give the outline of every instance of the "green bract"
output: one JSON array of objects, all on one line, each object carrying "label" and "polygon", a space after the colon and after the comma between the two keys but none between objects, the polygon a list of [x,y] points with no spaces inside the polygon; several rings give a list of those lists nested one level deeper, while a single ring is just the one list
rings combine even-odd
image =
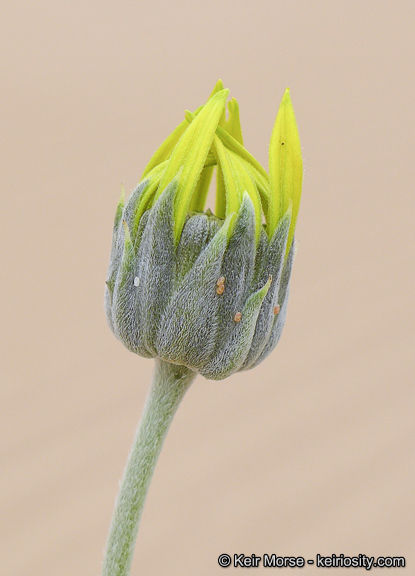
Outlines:
[{"label": "green bract", "polygon": [[[222,379],[237,371],[252,368],[263,360],[278,343],[285,320],[293,253],[293,240],[301,193],[302,171],[301,147],[288,89],[284,94],[271,137],[268,174],[243,145],[238,106],[235,98],[228,103],[228,120],[225,116],[228,93],[219,81],[207,102],[193,113],[186,112],[185,119],[160,146],[146,167],[141,181],[125,205],[122,198],[116,213],[105,301],[108,322],[115,335],[133,352],[146,357],[159,357],[169,362],[186,366],[211,379]],[[204,212],[207,194],[215,166],[217,182],[215,215],[209,210]]]}]

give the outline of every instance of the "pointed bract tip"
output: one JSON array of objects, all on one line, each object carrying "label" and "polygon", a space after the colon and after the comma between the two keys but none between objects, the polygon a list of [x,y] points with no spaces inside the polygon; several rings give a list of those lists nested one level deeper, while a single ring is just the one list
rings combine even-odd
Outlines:
[{"label": "pointed bract tip", "polygon": [[262,294],[263,298],[266,295],[271,285],[272,281],[272,275],[269,275],[267,282],[264,285],[258,292],[258,293]]},{"label": "pointed bract tip", "polygon": [[195,116],[194,113],[186,109],[184,113],[185,117],[185,119],[189,124],[193,121]]},{"label": "pointed bract tip", "polygon": [[116,232],[118,229],[122,215],[125,203],[125,192],[124,183],[122,183],[121,186],[121,193],[117,206],[114,219],[114,231]]},{"label": "pointed bract tip", "polygon": [[228,105],[228,109],[230,114],[237,114],[239,119],[239,104],[236,98],[234,97],[233,97],[229,100]]},{"label": "pointed bract tip", "polygon": [[216,93],[224,89],[224,87],[223,83],[221,79],[219,79],[216,83],[210,97],[211,97]]},{"label": "pointed bract tip", "polygon": [[130,242],[131,242],[131,237],[129,227],[126,221],[124,220],[122,220],[123,228],[124,226],[125,236],[125,243]]},{"label": "pointed bract tip", "polygon": [[[220,97],[224,98],[225,102],[228,97],[230,92],[230,90],[224,88],[215,93],[219,97],[220,94]],[[225,105],[226,107],[226,104]]]},{"label": "pointed bract tip", "polygon": [[281,108],[282,108],[287,105],[291,107],[292,109],[292,102],[290,94],[290,88],[286,88],[286,89],[281,100],[280,107]]}]

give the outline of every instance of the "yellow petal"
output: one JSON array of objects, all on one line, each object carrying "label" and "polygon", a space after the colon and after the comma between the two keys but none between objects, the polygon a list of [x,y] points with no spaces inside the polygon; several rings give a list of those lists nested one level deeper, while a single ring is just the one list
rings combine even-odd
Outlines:
[{"label": "yellow petal", "polygon": [[240,121],[239,110],[239,106],[237,101],[234,97],[232,100],[228,102],[229,117],[225,124],[225,128],[228,133],[238,142],[243,146],[243,139]]},{"label": "yellow petal", "polygon": [[210,184],[213,174],[214,166],[206,167],[206,161],[205,166],[198,181],[197,186],[189,206],[189,211],[197,211],[202,212],[204,208],[209,189]]},{"label": "yellow petal", "polygon": [[289,207],[292,206],[292,216],[287,245],[287,255],[290,248],[293,236],[299,208],[301,193],[303,172],[300,141],[292,103],[290,98],[289,89],[287,89],[282,99],[271,137],[269,156],[270,190],[267,218],[268,235],[270,239],[279,221],[284,215]]},{"label": "yellow petal", "polygon": [[157,165],[164,161],[168,159],[172,151],[182,135],[188,126],[188,122],[186,119],[181,122],[171,134],[167,137],[156,151],[151,158],[144,171],[141,179],[143,180]]},{"label": "yellow petal", "polygon": [[[224,109],[229,90],[221,90],[212,96],[187,128],[173,150],[157,191],[155,198],[159,196],[171,181],[178,175],[177,181],[178,185],[175,203],[175,241],[178,243],[188,208],[206,159],[217,127]],[[182,167],[180,175],[177,174]]]},{"label": "yellow petal", "polygon": [[221,173],[223,177],[226,201],[225,216],[238,211],[241,205],[244,192],[247,192],[251,199],[255,210],[255,223],[256,239],[258,242],[260,236],[262,215],[261,204],[260,198],[255,184],[249,173],[246,169],[246,163],[237,154],[226,148],[220,139],[215,135],[213,142],[213,151],[217,158],[218,166],[221,166]]},{"label": "yellow petal", "polygon": [[156,166],[170,157],[172,151],[188,126],[188,125],[198,114],[202,110],[203,106],[199,106],[193,113],[189,111],[185,110],[185,118],[167,138],[163,142],[153,155],[150,160],[145,169],[141,179],[148,175]]},{"label": "yellow petal", "polygon": [[269,178],[267,173],[258,161],[250,154],[246,148],[228,132],[219,126],[217,127],[216,133],[226,148],[237,154],[241,159],[245,161],[246,168],[249,172],[257,187],[259,192],[264,210],[266,210],[268,205],[269,189]]}]

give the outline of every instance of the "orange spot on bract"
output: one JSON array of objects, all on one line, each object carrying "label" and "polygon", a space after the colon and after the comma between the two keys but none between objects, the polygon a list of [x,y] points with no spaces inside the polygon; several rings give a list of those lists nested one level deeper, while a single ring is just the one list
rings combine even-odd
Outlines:
[{"label": "orange spot on bract", "polygon": [[276,305],[274,308],[274,315],[277,315],[280,311],[280,305]]},{"label": "orange spot on bract", "polygon": [[223,294],[224,290],[225,290],[225,286],[222,284],[218,285],[218,286],[216,290],[216,293],[219,295]]},{"label": "orange spot on bract", "polygon": [[220,286],[224,284],[225,282],[225,277],[220,277],[217,281],[217,286]]},{"label": "orange spot on bract", "polygon": [[240,321],[242,317],[242,316],[241,312],[237,312],[234,317],[234,321],[236,322],[240,322]]}]

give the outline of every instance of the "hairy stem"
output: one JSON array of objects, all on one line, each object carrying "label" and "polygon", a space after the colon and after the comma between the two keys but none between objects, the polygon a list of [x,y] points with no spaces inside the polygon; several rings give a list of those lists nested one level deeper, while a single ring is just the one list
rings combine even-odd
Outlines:
[{"label": "hairy stem", "polygon": [[117,499],[110,529],[104,558],[102,576],[129,576],[136,538],[145,500],[155,466],[168,430],[174,415],[185,393],[197,374],[186,367],[171,364],[157,359],[152,385],[147,398],[142,417],[128,461]]}]

